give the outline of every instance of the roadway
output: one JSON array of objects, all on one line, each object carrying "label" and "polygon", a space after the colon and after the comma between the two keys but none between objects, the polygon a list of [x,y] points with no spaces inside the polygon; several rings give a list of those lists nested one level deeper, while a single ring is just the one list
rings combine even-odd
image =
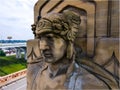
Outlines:
[{"label": "roadway", "polygon": [[23,78],[18,80],[13,82],[13,83],[7,85],[2,87],[1,89],[0,87],[0,90],[26,90],[26,85],[27,85],[26,81],[26,77]]}]

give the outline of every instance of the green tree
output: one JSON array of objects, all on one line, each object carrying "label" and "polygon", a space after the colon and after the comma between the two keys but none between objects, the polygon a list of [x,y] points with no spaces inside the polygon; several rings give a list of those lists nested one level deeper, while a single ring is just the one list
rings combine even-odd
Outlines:
[{"label": "green tree", "polygon": [[5,52],[2,50],[0,50],[0,56],[6,56]]}]

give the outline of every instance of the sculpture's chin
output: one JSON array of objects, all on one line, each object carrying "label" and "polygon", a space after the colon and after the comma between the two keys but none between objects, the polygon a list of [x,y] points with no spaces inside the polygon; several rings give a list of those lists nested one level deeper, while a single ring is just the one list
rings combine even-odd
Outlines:
[{"label": "sculpture's chin", "polygon": [[54,63],[55,61],[54,62],[53,58],[45,58],[45,62],[50,63]]}]

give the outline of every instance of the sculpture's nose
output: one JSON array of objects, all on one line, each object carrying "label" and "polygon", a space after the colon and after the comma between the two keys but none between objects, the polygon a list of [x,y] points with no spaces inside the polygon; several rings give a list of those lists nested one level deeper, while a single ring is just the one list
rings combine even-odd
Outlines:
[{"label": "sculpture's nose", "polygon": [[40,49],[43,50],[49,49],[49,47],[48,43],[46,39],[41,39],[40,42]]}]

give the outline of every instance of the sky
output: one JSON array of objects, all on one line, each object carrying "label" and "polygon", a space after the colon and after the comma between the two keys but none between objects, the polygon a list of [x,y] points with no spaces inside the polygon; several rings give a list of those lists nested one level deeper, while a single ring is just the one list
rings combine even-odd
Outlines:
[{"label": "sky", "polygon": [[35,3],[39,0],[0,0],[0,40],[7,40],[7,37],[12,36],[12,40],[27,40],[32,39],[34,38],[31,28],[31,24],[35,23],[34,22],[34,15],[33,17],[34,11],[33,13],[34,9],[34,7]]}]

